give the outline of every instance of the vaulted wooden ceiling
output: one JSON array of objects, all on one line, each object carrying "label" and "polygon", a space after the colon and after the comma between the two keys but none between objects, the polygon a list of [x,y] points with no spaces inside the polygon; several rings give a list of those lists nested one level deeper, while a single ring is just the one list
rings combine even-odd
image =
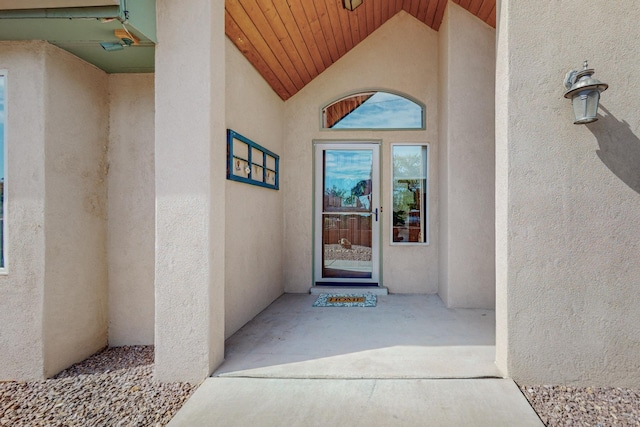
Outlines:
[{"label": "vaulted wooden ceiling", "polygon": [[[343,0],[226,0],[226,34],[283,100],[290,98],[308,83],[398,12],[403,10],[437,31],[442,23],[447,0],[364,0],[362,5],[352,12],[343,8]],[[496,24],[496,0],[452,0],[494,28]]]}]

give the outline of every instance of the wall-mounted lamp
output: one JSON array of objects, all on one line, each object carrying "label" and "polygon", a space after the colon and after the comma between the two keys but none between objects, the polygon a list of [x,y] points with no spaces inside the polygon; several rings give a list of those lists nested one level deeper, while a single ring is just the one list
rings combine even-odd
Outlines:
[{"label": "wall-mounted lamp", "polygon": [[583,65],[583,69],[579,71],[571,70],[566,74],[564,84],[567,90],[564,95],[565,98],[571,99],[575,117],[574,124],[584,124],[593,122],[598,120],[597,116],[600,94],[608,88],[608,84],[601,82],[591,76],[595,73],[594,69],[589,69],[586,59]]},{"label": "wall-mounted lamp", "polygon": [[353,11],[363,3],[363,0],[343,0],[343,4],[344,8],[350,11]]}]

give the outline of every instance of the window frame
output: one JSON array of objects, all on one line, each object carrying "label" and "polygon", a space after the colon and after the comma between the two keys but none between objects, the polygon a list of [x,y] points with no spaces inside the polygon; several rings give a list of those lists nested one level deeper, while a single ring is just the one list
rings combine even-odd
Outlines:
[{"label": "window frame", "polygon": [[[389,154],[390,164],[389,166],[390,170],[390,185],[389,192],[390,190],[389,241],[391,246],[430,246],[430,216],[429,212],[430,208],[430,164],[431,152],[430,143],[426,142],[396,142],[390,144]],[[394,205],[393,190],[394,192],[394,167],[393,163],[394,157],[394,147],[399,146],[413,146],[426,147],[425,183],[424,194],[425,211],[424,220],[424,233],[425,237],[424,242],[419,242],[401,241],[395,242],[393,237],[394,229],[393,219]]]},{"label": "window frame", "polygon": [[[244,136],[230,129],[227,129],[227,180],[235,181],[275,190],[279,190],[280,175],[279,160],[279,156]],[[237,140],[247,145],[247,159],[238,157],[234,152],[234,140]],[[246,177],[240,175],[234,174],[234,158],[247,163],[246,167],[249,169],[246,174]],[[257,179],[253,178],[253,167],[262,168],[262,179]],[[261,163],[253,160],[254,151],[262,155]],[[274,183],[270,184],[267,179],[269,171],[274,174]],[[274,168],[269,168],[267,157],[273,158]]]}]

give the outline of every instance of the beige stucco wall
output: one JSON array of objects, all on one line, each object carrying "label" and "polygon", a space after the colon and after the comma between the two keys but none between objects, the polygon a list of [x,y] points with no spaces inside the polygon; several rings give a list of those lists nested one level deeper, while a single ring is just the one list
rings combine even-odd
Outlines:
[{"label": "beige stucco wall", "polygon": [[45,267],[43,332],[45,348],[45,376],[50,376],[76,362],[80,361],[107,345],[106,197],[106,189],[108,133],[108,82],[106,73],[60,49],[50,45],[45,45],[45,142]]},{"label": "beige stucco wall", "polygon": [[155,246],[154,109],[154,74],[111,74],[109,80],[110,122],[108,160],[109,164],[108,187],[108,265],[109,287],[109,346],[136,345],[148,345],[154,343],[154,268]]},{"label": "beige stucco wall", "polygon": [[5,188],[7,204],[5,219],[7,223],[6,274],[0,274],[0,351],[0,380],[18,379],[23,380],[43,379],[44,373],[43,338],[43,309],[45,262],[45,170],[44,139],[45,127],[44,76],[45,72],[43,52],[44,42],[0,42],[0,69],[7,70],[6,141],[8,151]]},{"label": "beige stucco wall", "polygon": [[[226,337],[231,335],[283,293],[283,217],[282,192],[227,180],[226,185],[226,225],[227,229],[225,259],[226,264],[225,311]],[[235,46],[227,38],[226,43],[226,116],[227,128],[232,129],[281,157],[282,162],[284,103],[275,93]]]},{"label": "beige stucco wall", "polygon": [[439,141],[440,146],[438,163],[444,166],[440,170],[438,182],[439,202],[439,253],[438,284],[439,292],[443,294],[442,298],[446,297],[445,285],[449,282],[449,253],[447,249],[449,244],[449,196],[448,192],[449,185],[448,162],[449,158],[448,141],[449,118],[448,97],[450,77],[449,71],[450,63],[449,40],[451,36],[451,19],[448,4],[439,31],[439,108],[440,112],[438,117],[440,130]]},{"label": "beige stucco wall", "polygon": [[[158,44],[156,48],[155,99],[155,173],[156,207],[155,306],[155,378],[161,381],[184,381],[199,382],[207,376],[222,362],[224,354],[225,220],[226,155],[225,120],[225,61],[224,0],[198,0],[189,3],[189,7],[171,0],[157,0]],[[188,28],[189,41],[185,42],[185,28]]]},{"label": "beige stucco wall", "polygon": [[449,2],[439,34],[440,40],[440,156],[439,160],[440,180],[440,249],[439,294],[448,307],[495,308],[495,167],[494,129],[495,123],[494,103],[495,79],[495,30],[453,2]]},{"label": "beige stucco wall", "polygon": [[[290,292],[307,292],[312,284],[312,181],[313,140],[382,140],[381,158],[382,202],[385,212],[382,216],[382,283],[393,293],[436,293],[438,288],[438,197],[437,193],[438,159],[438,34],[405,12],[400,12],[285,103],[285,161],[282,165],[282,185],[284,196],[284,223],[285,291]],[[430,142],[430,244],[426,246],[390,246],[390,144],[396,142]],[[409,95],[425,104],[427,118],[426,131],[320,131],[320,109],[331,101],[349,93],[373,88],[395,91]]]},{"label": "beige stucco wall", "polygon": [[0,378],[26,380],[47,377],[97,351],[107,344],[106,210],[105,161],[108,125],[108,112],[106,74],[67,53],[44,42],[0,43],[0,68],[8,69],[8,119],[7,124],[8,168],[7,172],[8,260],[6,275],[0,276],[0,289],[5,309],[1,310],[0,349]]},{"label": "beige stucco wall", "polygon": [[[502,0],[498,42],[496,155],[497,167],[497,186],[498,350],[498,365],[516,380],[525,383],[553,383],[636,386],[640,383],[640,305],[637,301],[640,287],[640,120],[636,93],[640,90],[640,58],[636,47],[640,33],[638,8],[635,0],[591,3],[587,9],[580,0],[569,0],[552,7],[543,2],[519,2]],[[563,79],[567,70],[580,68],[585,58],[596,71],[595,77],[611,85],[602,97],[599,121],[589,125],[574,125],[570,102],[563,98]],[[586,32],[584,23],[593,23]]]}]

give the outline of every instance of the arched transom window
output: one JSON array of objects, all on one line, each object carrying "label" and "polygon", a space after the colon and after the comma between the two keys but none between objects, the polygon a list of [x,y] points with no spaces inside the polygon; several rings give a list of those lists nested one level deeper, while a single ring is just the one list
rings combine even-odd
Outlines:
[{"label": "arched transom window", "polygon": [[328,105],[322,109],[322,129],[425,129],[425,110],[422,105],[406,97],[393,93],[381,91],[368,91],[353,94],[340,99]]}]

